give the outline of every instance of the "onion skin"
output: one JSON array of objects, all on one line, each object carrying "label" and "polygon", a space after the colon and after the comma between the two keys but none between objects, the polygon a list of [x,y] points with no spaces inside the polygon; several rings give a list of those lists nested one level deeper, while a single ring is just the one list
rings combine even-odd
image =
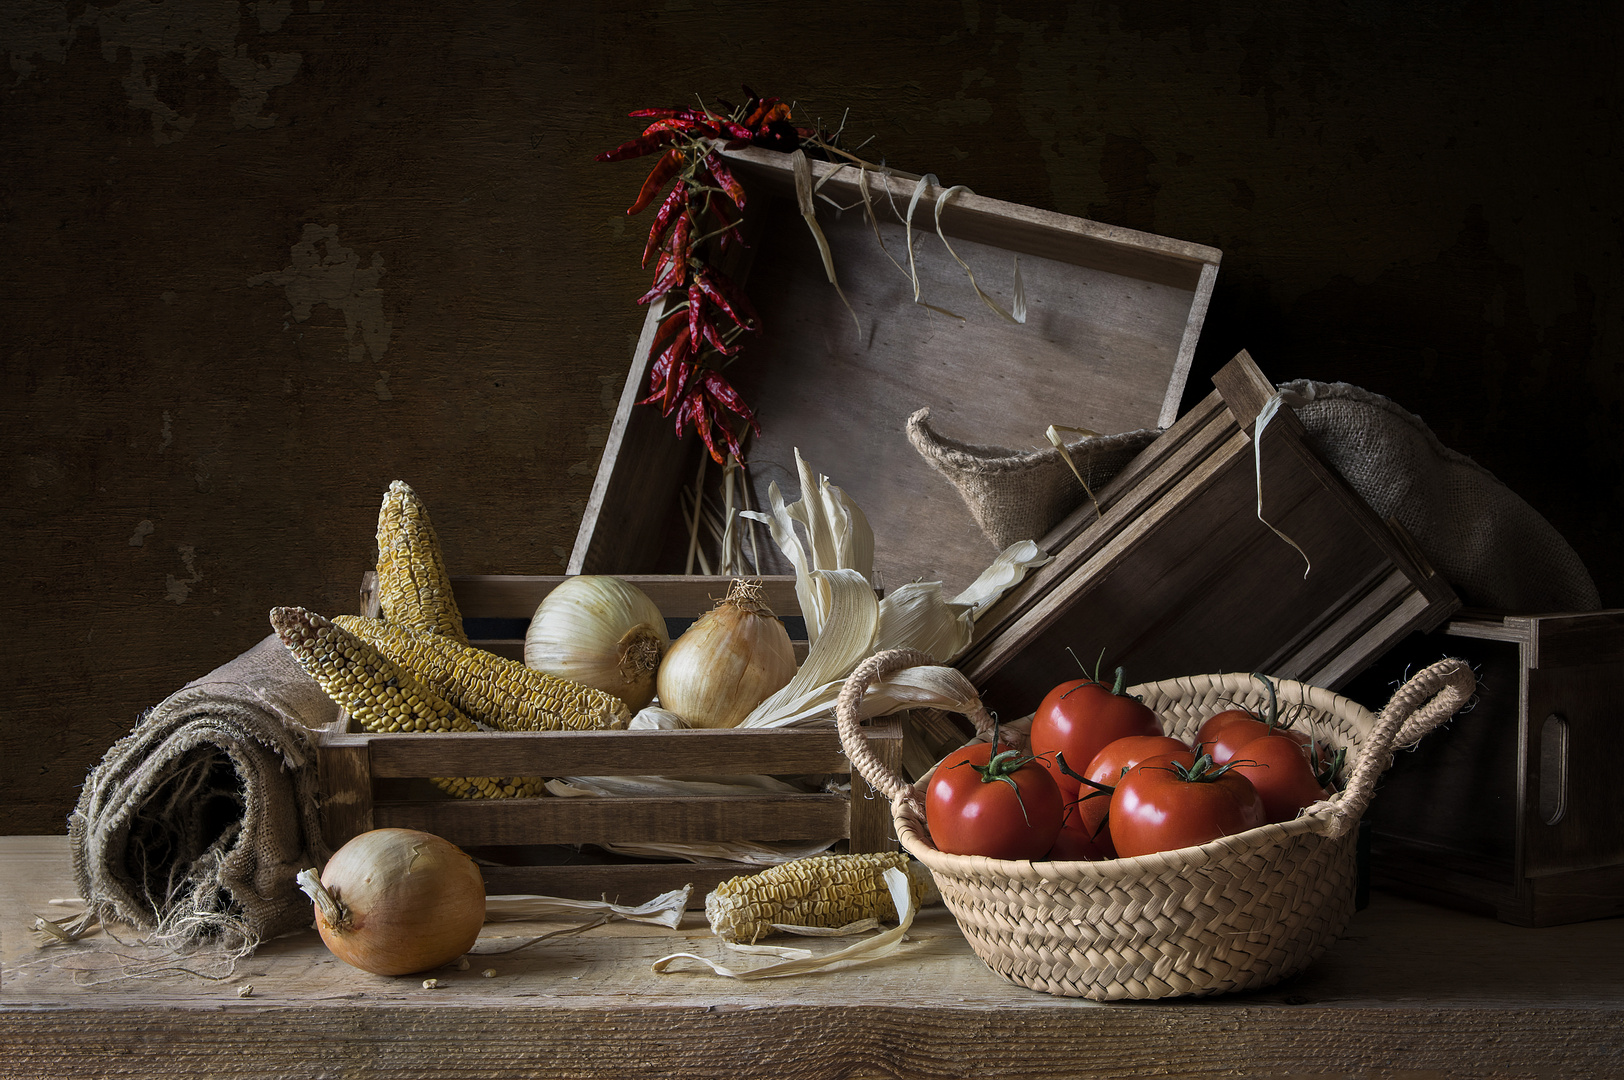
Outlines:
[{"label": "onion skin", "polygon": [[477,865],[460,848],[433,834],[407,829],[377,829],[353,838],[329,859],[317,883],[311,870],[299,874],[300,885],[315,901],[315,924],[325,944],[338,958],[361,970],[388,976],[411,974],[439,967],[465,954],[475,943],[485,918],[485,887]]},{"label": "onion skin", "polygon": [[580,575],[566,579],[540,601],[525,635],[524,662],[528,667],[618,696],[634,714],[648,705],[655,695],[655,672],[670,643],[662,613],[648,596],[629,582],[608,575]]},{"label": "onion skin", "polygon": [[726,599],[702,616],[673,643],[657,673],[660,706],[680,715],[691,727],[726,728],[738,726],[758,704],[789,683],[797,669],[793,646],[784,625],[759,598],[760,585],[736,579]]}]

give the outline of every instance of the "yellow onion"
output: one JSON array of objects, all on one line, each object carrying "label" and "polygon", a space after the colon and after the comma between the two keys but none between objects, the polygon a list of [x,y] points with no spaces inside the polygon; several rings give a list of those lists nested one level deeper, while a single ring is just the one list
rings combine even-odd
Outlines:
[{"label": "yellow onion", "polygon": [[314,869],[302,870],[295,879],[314,902],[316,927],[333,955],[353,966],[379,975],[402,975],[428,970],[453,961],[473,947],[485,918],[485,888],[478,866],[460,848],[433,834],[407,829],[387,828],[361,833],[342,846],[329,860],[318,879]]},{"label": "yellow onion", "polygon": [[660,706],[681,716],[691,727],[724,728],[737,726],[757,705],[787,684],[796,673],[797,665],[788,632],[763,601],[759,583],[735,579],[726,598],[703,615],[673,643],[657,673]]},{"label": "yellow onion", "polygon": [[655,672],[670,643],[663,615],[651,599],[637,587],[615,576],[581,575],[566,579],[544,597],[531,619],[525,638],[524,659],[525,666],[615,695],[634,713],[647,706],[655,694]]}]

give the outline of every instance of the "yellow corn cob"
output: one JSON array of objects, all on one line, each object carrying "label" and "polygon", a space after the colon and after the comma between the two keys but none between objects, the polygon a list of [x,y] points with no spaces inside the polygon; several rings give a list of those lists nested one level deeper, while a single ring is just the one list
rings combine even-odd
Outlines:
[{"label": "yellow corn cob", "polygon": [[468,716],[504,731],[625,728],[631,717],[625,704],[616,696],[529,668],[523,664],[466,644],[459,644],[440,635],[415,632],[377,619],[340,615],[333,622],[429,684]]},{"label": "yellow corn cob", "polygon": [[437,537],[425,506],[406,482],[394,480],[382,499],[376,534],[378,549],[376,588],[384,620],[408,628],[440,634],[464,644],[468,642]]},{"label": "yellow corn cob", "polygon": [[898,917],[882,874],[889,868],[909,869],[909,889],[917,906],[934,890],[924,872],[911,870],[907,856],[900,852],[808,856],[755,873],[726,880],[707,896],[705,910],[712,932],[728,943],[750,943],[777,932],[777,925],[834,929],[867,919],[895,921]]},{"label": "yellow corn cob", "polygon": [[[466,731],[480,730],[478,725],[433,688],[377,651],[374,647],[321,616],[301,608],[283,607],[271,611],[270,620],[280,639],[301,666],[365,730],[376,733]],[[482,777],[478,778],[435,778],[436,785],[458,797],[496,797],[541,795],[541,777]]]}]

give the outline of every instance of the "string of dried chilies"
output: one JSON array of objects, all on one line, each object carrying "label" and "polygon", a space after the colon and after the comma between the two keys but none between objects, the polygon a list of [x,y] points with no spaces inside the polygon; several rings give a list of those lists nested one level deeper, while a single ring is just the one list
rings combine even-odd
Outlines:
[{"label": "string of dried chilies", "polygon": [[671,296],[655,335],[648,393],[638,404],[657,404],[666,418],[673,418],[678,437],[691,425],[718,464],[725,463],[722,447],[738,459],[745,427],[760,435],[759,421],[722,372],[739,354],[744,334],[760,331],[760,318],[741,289],[712,264],[712,259],[745,242],[739,229],[747,194],[718,151],[753,145],[792,153],[819,132],[794,126],[789,105],[777,99],[761,97],[746,87],[747,101],[739,108],[720,101],[719,108],[639,109],[628,115],[652,121],[641,135],[595,158],[601,162],[659,155],[627,213],[634,215],[655,204],[668,183],[674,185],[658,204],[644,250],[642,266],[657,254],[653,287],[637,300],[640,305]]}]

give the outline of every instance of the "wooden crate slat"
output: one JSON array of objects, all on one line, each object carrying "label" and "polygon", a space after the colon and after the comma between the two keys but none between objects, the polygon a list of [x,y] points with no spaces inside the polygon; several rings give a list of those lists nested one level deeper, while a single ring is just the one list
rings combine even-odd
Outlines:
[{"label": "wooden crate slat", "polygon": [[479,775],[684,775],[842,773],[850,768],[831,731],[723,730],[548,732],[455,732],[423,734],[333,736],[328,745],[341,749],[364,743],[369,744],[374,778]]},{"label": "wooden crate slat", "polygon": [[[783,157],[746,148],[730,156],[731,166],[750,194],[743,218],[754,235],[746,287],[766,329],[734,383],[764,418],[762,435],[750,444],[747,482],[759,507],[772,481],[792,500],[798,487],[792,450],[852,495],[874,527],[876,570],[886,583],[941,579],[949,596],[968,584],[995,555],[953,487],[933,471],[906,439],[905,420],[925,406],[944,435],[980,444],[1040,447],[1050,422],[1118,432],[1173,423],[1221,258],[1216,249],[957,192],[941,205],[940,227],[988,292],[1006,304],[1017,257],[1032,317],[1019,327],[985,310],[935,232],[937,187],[914,212],[915,267],[924,299],[965,316],[949,330],[938,316],[915,302],[913,283],[899,274],[861,214],[819,215],[850,309],[828,284],[820,254],[797,210],[792,176]],[[646,571],[680,566],[687,552],[677,494],[698,477],[701,450],[696,439],[675,440],[658,413],[636,403],[646,387],[655,328],[664,310],[651,304],[569,563],[570,572]],[[908,206],[914,185],[895,177],[869,176],[867,185],[887,249],[901,251],[909,242],[889,203]],[[838,201],[857,202],[857,171],[812,163],[825,193]],[[762,551],[777,566],[775,546]]]},{"label": "wooden crate slat", "polygon": [[[528,619],[548,593],[566,579],[566,575],[453,575],[452,586],[459,609],[464,618]],[[691,618],[710,608],[727,593],[727,579],[689,575],[624,575],[615,575],[643,590],[668,618]],[[793,575],[772,575],[750,578],[761,583],[765,601],[779,617],[800,614]],[[360,613],[377,618],[375,571],[366,571],[360,590]]]},{"label": "wooden crate slat", "polygon": [[1624,791],[1608,777],[1616,735],[1617,702],[1624,689],[1624,610],[1537,615],[1464,612],[1435,632],[1410,634],[1355,681],[1349,692],[1377,705],[1403,675],[1444,655],[1462,657],[1479,675],[1474,705],[1394,761],[1368,814],[1372,830],[1372,880],[1391,890],[1496,916],[1517,925],[1543,926],[1624,915],[1624,844],[1616,825],[1624,816]]},{"label": "wooden crate slat", "polygon": [[378,827],[410,828],[435,833],[461,846],[491,846],[589,843],[702,843],[728,838],[758,840],[835,840],[848,834],[850,826],[848,804],[845,796],[817,793],[745,795],[717,797],[606,798],[586,797],[509,800],[443,800],[378,804],[373,811]]},{"label": "wooden crate slat", "polygon": [[324,843],[335,850],[350,838],[374,828],[373,797],[369,748],[366,743],[334,744],[334,736],[318,741],[317,774]]},{"label": "wooden crate slat", "polygon": [[[1295,414],[1282,408],[1257,440],[1247,433],[1275,389],[1243,352],[1214,379],[1222,407],[1210,398],[1156,441],[1107,490],[1111,503],[1097,519],[1089,506],[1067,523],[1054,559],[980,620],[972,648],[956,663],[976,685],[988,707],[1015,717],[1031,712],[1048,688],[1100,657],[1125,667],[1132,683],[1208,671],[1260,670],[1336,689],[1408,632],[1438,624],[1460,605],[1449,586],[1317,456]],[[1258,519],[1258,457],[1261,461],[1263,520]],[[1308,554],[1301,555],[1275,528]]]}]

